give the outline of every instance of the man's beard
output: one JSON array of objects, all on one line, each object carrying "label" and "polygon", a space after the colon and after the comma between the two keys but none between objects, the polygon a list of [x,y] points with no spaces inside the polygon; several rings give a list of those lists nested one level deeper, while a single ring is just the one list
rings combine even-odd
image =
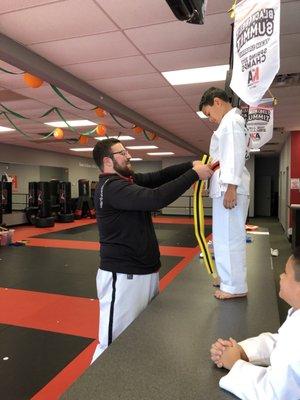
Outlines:
[{"label": "man's beard", "polygon": [[119,174],[125,177],[129,177],[132,176],[133,172],[133,171],[132,167],[127,164],[123,166],[122,166],[119,164],[114,160],[113,161],[113,166],[115,171]]}]

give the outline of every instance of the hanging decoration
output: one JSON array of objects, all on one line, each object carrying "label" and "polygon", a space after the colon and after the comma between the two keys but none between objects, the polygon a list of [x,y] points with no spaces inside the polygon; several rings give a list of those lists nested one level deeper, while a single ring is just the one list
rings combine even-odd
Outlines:
[{"label": "hanging decoration", "polygon": [[21,75],[25,73],[23,72],[16,72],[10,71],[2,67],[0,67],[0,70],[3,72],[14,75]]},{"label": "hanging decoration", "polygon": [[272,139],[273,133],[273,99],[265,99],[257,106],[246,106],[242,107],[242,114],[246,121],[246,125],[250,135],[249,149],[257,149],[261,147],[266,143]]},{"label": "hanging decoration", "polygon": [[103,109],[99,107],[96,107],[95,110],[96,115],[100,118],[102,118],[106,116],[107,114],[107,112]]},{"label": "hanging decoration", "polygon": [[57,139],[62,139],[64,135],[64,133],[63,129],[59,128],[55,128],[53,134],[53,136]]},{"label": "hanging decoration", "polygon": [[99,136],[105,136],[107,129],[105,125],[101,124],[99,124],[98,126],[97,124],[96,130],[96,134]]},{"label": "hanging decoration", "polygon": [[128,126],[130,127],[125,126],[119,122],[117,118],[111,113],[109,113],[110,115],[116,123],[120,126],[125,129],[129,129],[132,128],[132,125]]},{"label": "hanging decoration", "polygon": [[152,132],[151,132],[147,134],[148,133],[144,130],[142,130],[145,137],[148,141],[153,141],[157,139],[158,137],[156,133]]},{"label": "hanging decoration", "polygon": [[135,134],[139,134],[144,131],[143,130],[141,127],[134,125],[133,128],[132,128]]},{"label": "hanging decoration", "polygon": [[233,62],[232,79],[230,85],[231,89],[248,105],[257,105],[269,88],[280,67],[279,47],[280,25],[280,0],[244,0],[236,5],[235,10],[235,14],[233,38]]},{"label": "hanging decoration", "polygon": [[86,145],[88,142],[88,136],[86,135],[80,135],[78,142],[83,145]]},{"label": "hanging decoration", "polygon": [[43,80],[38,77],[33,75],[26,72],[25,72],[23,76],[23,78],[25,82],[29,87],[34,88],[39,88],[44,82]]},{"label": "hanging decoration", "polygon": [[234,1],[231,8],[226,12],[229,14],[229,15],[231,19],[234,19],[235,17],[235,12],[237,0],[234,0]]},{"label": "hanging decoration", "polygon": [[[16,131],[31,139],[38,140],[44,140],[53,135],[55,138],[59,139],[63,138],[64,133],[62,129],[58,128],[54,129],[50,132],[46,133],[42,138],[37,139],[33,136],[25,132],[14,123],[9,116],[9,114],[17,118],[31,120],[29,118],[13,110],[12,110],[0,103],[0,105],[5,111],[0,111],[0,115],[4,116]],[[96,115],[100,118],[106,117],[107,112],[99,106],[96,106],[90,109],[84,109],[79,107],[74,104],[53,84],[49,84],[53,91],[63,100],[74,108],[84,111],[90,111],[95,110]],[[4,68],[0,67],[0,70],[6,73],[14,75],[23,75],[23,79],[29,87],[36,88],[40,87],[44,82],[41,78],[26,72],[16,72],[10,71]],[[144,129],[136,125],[124,126],[113,113],[109,113],[113,120],[120,126],[125,129],[132,129],[137,134],[143,132],[146,139],[150,141],[156,140],[158,137],[157,133],[151,132],[147,133]],[[88,137],[96,134],[100,136],[106,136],[107,129],[105,125],[99,124],[93,129],[83,133],[79,133],[78,142],[87,144]],[[62,121],[66,124],[67,128],[73,132],[78,133],[76,129],[69,124],[58,107],[53,107],[48,110],[42,115],[37,118],[42,118],[53,112],[57,114]]]}]

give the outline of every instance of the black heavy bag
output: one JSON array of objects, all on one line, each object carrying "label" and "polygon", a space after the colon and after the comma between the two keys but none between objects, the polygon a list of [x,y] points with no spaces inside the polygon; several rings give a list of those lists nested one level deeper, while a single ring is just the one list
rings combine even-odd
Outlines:
[{"label": "black heavy bag", "polygon": [[60,211],[58,215],[58,221],[61,222],[73,222],[74,220],[74,215],[71,211],[71,183],[69,182],[60,182],[59,185],[59,199]]},{"label": "black heavy bag", "polygon": [[50,186],[49,182],[38,182],[37,185],[37,197],[39,210],[39,214],[38,212],[40,218],[46,218],[51,216],[51,209],[50,190]]},{"label": "black heavy bag", "polygon": [[79,179],[78,182],[78,187],[79,197],[83,196],[81,197],[89,196],[89,181],[85,179]]},{"label": "black heavy bag", "polygon": [[38,206],[37,193],[37,182],[29,182],[28,199],[28,207],[36,207]]},{"label": "black heavy bag", "polygon": [[12,213],[12,183],[7,181],[3,181],[2,179],[1,184],[2,188],[1,203],[3,213],[8,214]]}]

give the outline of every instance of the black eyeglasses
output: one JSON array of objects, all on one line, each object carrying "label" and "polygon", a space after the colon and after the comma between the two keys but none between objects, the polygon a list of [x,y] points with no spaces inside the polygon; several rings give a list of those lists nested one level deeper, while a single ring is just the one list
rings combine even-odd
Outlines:
[{"label": "black eyeglasses", "polygon": [[126,150],[122,150],[120,151],[111,153],[111,155],[120,154],[123,156],[125,156],[129,155],[129,152]]}]

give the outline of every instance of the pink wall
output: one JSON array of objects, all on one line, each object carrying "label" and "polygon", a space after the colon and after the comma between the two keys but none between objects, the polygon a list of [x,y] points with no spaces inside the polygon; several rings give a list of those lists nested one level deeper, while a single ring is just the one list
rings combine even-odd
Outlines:
[{"label": "pink wall", "polygon": [[[291,164],[290,170],[291,178],[300,178],[300,131],[293,131],[295,132],[291,132]],[[290,193],[290,203],[293,204],[297,203],[300,204],[300,191],[298,190],[291,190]]]},{"label": "pink wall", "polygon": [[[290,170],[291,178],[300,178],[300,131],[294,131],[292,132],[291,133],[291,155]],[[290,204],[300,204],[300,192],[299,190],[291,189],[290,192]],[[292,226],[293,212],[290,212],[290,226]]]}]

